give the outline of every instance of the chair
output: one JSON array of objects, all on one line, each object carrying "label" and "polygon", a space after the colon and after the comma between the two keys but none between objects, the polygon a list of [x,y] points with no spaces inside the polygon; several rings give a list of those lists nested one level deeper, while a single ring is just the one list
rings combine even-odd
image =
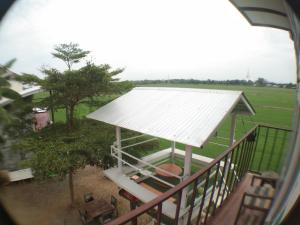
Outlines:
[{"label": "chair", "polygon": [[115,209],[114,213],[114,217],[115,219],[118,215],[117,204],[117,200],[112,194],[111,199],[111,205],[113,205]]},{"label": "chair", "polygon": [[80,219],[83,225],[99,225],[99,223],[93,219],[91,218],[87,218],[89,217],[85,214],[87,213],[82,212],[80,209],[78,210],[80,217]]},{"label": "chair", "polygon": [[106,214],[107,215],[103,215],[100,217],[99,218],[100,225],[103,225],[113,220],[117,217],[118,214],[117,209],[117,200],[112,194],[111,199],[111,205],[115,206],[114,207],[114,211],[112,214],[111,212]]},{"label": "chair", "polygon": [[107,214],[100,217],[99,218],[100,225],[103,225],[111,221],[115,218],[114,214],[110,214],[112,213],[108,214]]},{"label": "chair", "polygon": [[84,196],[84,202],[86,202],[86,203],[94,200],[93,194],[91,193],[85,193]]},{"label": "chair", "polygon": [[[270,208],[275,194],[275,190],[272,184],[276,181],[272,179],[271,185],[270,182],[270,177],[266,178],[262,176],[253,175],[251,185],[245,192],[242,199],[239,211],[234,224],[236,225],[243,224],[252,225],[263,224],[268,212]],[[255,182],[258,180],[260,182]]]},{"label": "chair", "polygon": [[85,225],[87,225],[88,224],[86,215],[80,210],[78,210],[82,224]]}]

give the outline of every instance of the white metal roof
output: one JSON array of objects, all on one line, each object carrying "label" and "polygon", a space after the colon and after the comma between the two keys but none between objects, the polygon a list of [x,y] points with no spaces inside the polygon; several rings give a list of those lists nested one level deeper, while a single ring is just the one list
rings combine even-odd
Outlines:
[{"label": "white metal roof", "polygon": [[229,91],[205,89],[169,88],[143,87],[134,88],[134,89],[88,115],[87,117],[93,119],[124,128],[161,138],[186,144],[198,147],[202,146],[214,132],[227,115],[235,110],[238,113],[254,114],[255,112],[241,91]]}]

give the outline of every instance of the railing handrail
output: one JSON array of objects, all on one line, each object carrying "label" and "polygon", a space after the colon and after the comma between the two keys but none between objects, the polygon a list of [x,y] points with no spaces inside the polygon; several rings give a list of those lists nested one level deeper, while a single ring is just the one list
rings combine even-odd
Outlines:
[{"label": "railing handrail", "polygon": [[[138,158],[124,151],[118,149],[116,146],[112,145],[111,148],[112,148],[116,151],[118,152],[118,151],[125,155],[127,155],[127,156],[132,158],[132,159],[136,160],[140,163],[155,169],[156,170],[158,170],[171,176],[175,177],[181,181],[182,180],[182,176],[179,176],[176,174],[166,170],[159,167],[155,166],[148,162]],[[119,158],[117,157],[119,156],[115,155],[116,158]]]},{"label": "railing handrail", "polygon": [[260,127],[268,128],[275,129],[285,131],[292,132],[293,130],[289,128],[285,128],[279,127],[273,125],[265,124],[262,123],[261,125],[261,123],[257,125]]},{"label": "railing handrail", "polygon": [[122,216],[117,218],[108,224],[109,225],[117,225],[126,223],[132,220],[132,218],[135,218],[141,215],[145,212],[151,209],[170,198],[171,197],[178,192],[186,187],[192,183],[201,176],[210,170],[227,155],[240,144],[253,132],[257,129],[259,125],[256,125],[251,129],[241,138],[215,159],[208,164],[204,169],[197,172],[193,174],[189,177],[174,187],[170,189],[161,195],[150,201],[144,204],[132,211]]}]

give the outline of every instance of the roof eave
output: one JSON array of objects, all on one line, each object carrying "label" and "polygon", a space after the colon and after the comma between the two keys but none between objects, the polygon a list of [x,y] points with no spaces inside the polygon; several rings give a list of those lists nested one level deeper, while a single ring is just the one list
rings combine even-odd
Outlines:
[{"label": "roof eave", "polygon": [[[229,0],[233,5],[243,16],[252,26],[256,26],[267,27],[285,30],[290,32],[291,31],[290,27],[287,27],[276,24],[270,24],[266,22],[264,24],[263,22],[259,23],[252,21],[251,17],[248,16],[246,12],[259,12],[278,16],[285,17],[288,19],[286,12],[285,14],[285,9],[282,9],[281,11],[273,9],[268,8],[267,6],[263,7],[261,6],[257,7],[253,6],[240,6],[234,1],[236,0]],[[250,3],[253,4],[253,2]]]}]

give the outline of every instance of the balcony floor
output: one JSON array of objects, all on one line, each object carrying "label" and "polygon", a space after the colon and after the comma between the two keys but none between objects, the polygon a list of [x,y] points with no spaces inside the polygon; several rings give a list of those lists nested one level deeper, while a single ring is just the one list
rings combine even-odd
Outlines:
[{"label": "balcony floor", "polygon": [[208,221],[208,225],[234,225],[235,219],[238,213],[243,195],[247,188],[251,185],[252,175],[252,174],[247,173],[244,177],[237,187],[237,188],[234,192],[224,203],[222,207],[217,210],[215,215]]}]

